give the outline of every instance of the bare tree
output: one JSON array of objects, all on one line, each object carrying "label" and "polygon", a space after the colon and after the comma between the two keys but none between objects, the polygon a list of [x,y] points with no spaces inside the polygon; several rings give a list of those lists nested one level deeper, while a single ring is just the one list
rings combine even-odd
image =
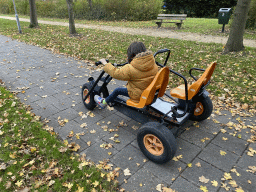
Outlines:
[{"label": "bare tree", "polygon": [[71,35],[72,35],[76,34],[75,25],[74,19],[73,6],[73,0],[66,0],[68,8],[69,18],[69,31]]},{"label": "bare tree", "polygon": [[88,0],[88,2],[91,12],[92,10],[92,0]]},{"label": "bare tree", "polygon": [[251,0],[238,0],[236,8],[234,13],[234,17],[231,28],[228,40],[225,47],[224,52],[225,53],[227,53],[235,51],[240,51],[244,49],[243,42],[243,37],[245,29],[246,22],[250,5]]},{"label": "bare tree", "polygon": [[29,27],[31,28],[38,27],[38,22],[37,18],[36,7],[35,0],[29,0],[30,8],[30,23]]}]

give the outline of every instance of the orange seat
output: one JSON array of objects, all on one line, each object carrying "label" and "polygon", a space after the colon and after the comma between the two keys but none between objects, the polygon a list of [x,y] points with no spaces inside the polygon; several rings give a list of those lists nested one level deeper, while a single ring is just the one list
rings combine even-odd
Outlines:
[{"label": "orange seat", "polygon": [[[207,68],[199,79],[192,84],[190,85],[188,85],[188,100],[191,100],[199,91],[201,87],[207,84],[211,77],[214,71],[215,67],[217,63],[215,61],[213,64],[212,62],[208,68]],[[170,93],[171,95],[172,96],[179,99],[186,100],[185,87],[184,83],[183,85],[181,85],[176,88],[172,89]]]},{"label": "orange seat", "polygon": [[138,108],[142,108],[147,105],[151,104],[157,93],[157,97],[162,97],[164,94],[169,81],[169,70],[167,67],[163,67],[165,68],[160,69],[149,86],[144,90],[140,98],[140,99],[139,103],[134,102],[130,99],[126,101],[126,103],[129,107],[130,106]]}]

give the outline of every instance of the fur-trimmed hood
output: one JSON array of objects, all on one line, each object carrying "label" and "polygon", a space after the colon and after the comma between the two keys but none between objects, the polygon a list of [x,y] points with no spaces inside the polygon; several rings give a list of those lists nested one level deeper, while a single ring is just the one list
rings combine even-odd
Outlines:
[{"label": "fur-trimmed hood", "polygon": [[152,69],[154,67],[155,63],[154,56],[153,57],[153,52],[148,50],[144,52],[142,52],[136,55],[133,59],[130,64],[135,68],[141,71],[148,71]]}]

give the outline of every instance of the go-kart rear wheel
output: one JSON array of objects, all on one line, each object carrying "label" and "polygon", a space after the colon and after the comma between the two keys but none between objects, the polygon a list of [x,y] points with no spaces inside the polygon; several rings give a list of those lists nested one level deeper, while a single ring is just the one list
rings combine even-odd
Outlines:
[{"label": "go-kart rear wheel", "polygon": [[194,100],[195,106],[195,110],[194,108],[193,113],[190,118],[190,119],[194,121],[201,121],[207,119],[211,114],[213,109],[213,105],[211,100],[208,96],[206,97],[199,97]]},{"label": "go-kart rear wheel", "polygon": [[140,148],[143,153],[147,158],[156,163],[161,164],[165,163],[172,159],[173,158],[175,154],[177,149],[176,144],[176,140],[174,136],[170,130],[168,128],[161,124],[157,122],[149,122],[145,124],[139,129],[137,136],[137,141]]},{"label": "go-kart rear wheel", "polygon": [[96,104],[94,100],[94,94],[92,93],[88,96],[86,100],[84,99],[85,97],[88,93],[91,88],[91,85],[88,83],[87,83],[83,85],[82,90],[82,99],[83,103],[87,109],[92,110],[96,107]]}]

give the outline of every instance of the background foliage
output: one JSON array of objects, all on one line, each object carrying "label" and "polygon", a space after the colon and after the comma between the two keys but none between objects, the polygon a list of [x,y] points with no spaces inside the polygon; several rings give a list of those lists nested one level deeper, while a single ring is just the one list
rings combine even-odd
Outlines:
[{"label": "background foliage", "polygon": [[237,0],[221,0],[223,1],[215,0],[192,0],[194,1],[188,0],[165,0],[166,12],[169,13],[184,13],[188,14],[189,17],[216,17],[218,16],[218,12],[220,8],[231,8],[235,6],[237,2]]},{"label": "background foliage", "polygon": [[[129,21],[148,20],[155,19],[158,13],[160,13],[163,2],[162,0],[92,0],[92,7],[90,7],[88,1],[84,0],[75,0],[74,3],[74,10],[76,19],[117,20],[131,20]],[[40,1],[36,1],[37,15],[43,17],[68,18],[67,4],[65,0],[58,0],[56,1],[52,0],[48,0],[44,1],[38,0]],[[29,0],[15,0],[16,5],[18,14],[29,15]],[[0,13],[7,14],[13,14],[14,10],[12,0],[0,0]]]},{"label": "background foliage", "polygon": [[250,28],[255,29],[256,27],[256,0],[251,0],[251,6],[249,12],[249,16],[247,21],[246,28]]}]

